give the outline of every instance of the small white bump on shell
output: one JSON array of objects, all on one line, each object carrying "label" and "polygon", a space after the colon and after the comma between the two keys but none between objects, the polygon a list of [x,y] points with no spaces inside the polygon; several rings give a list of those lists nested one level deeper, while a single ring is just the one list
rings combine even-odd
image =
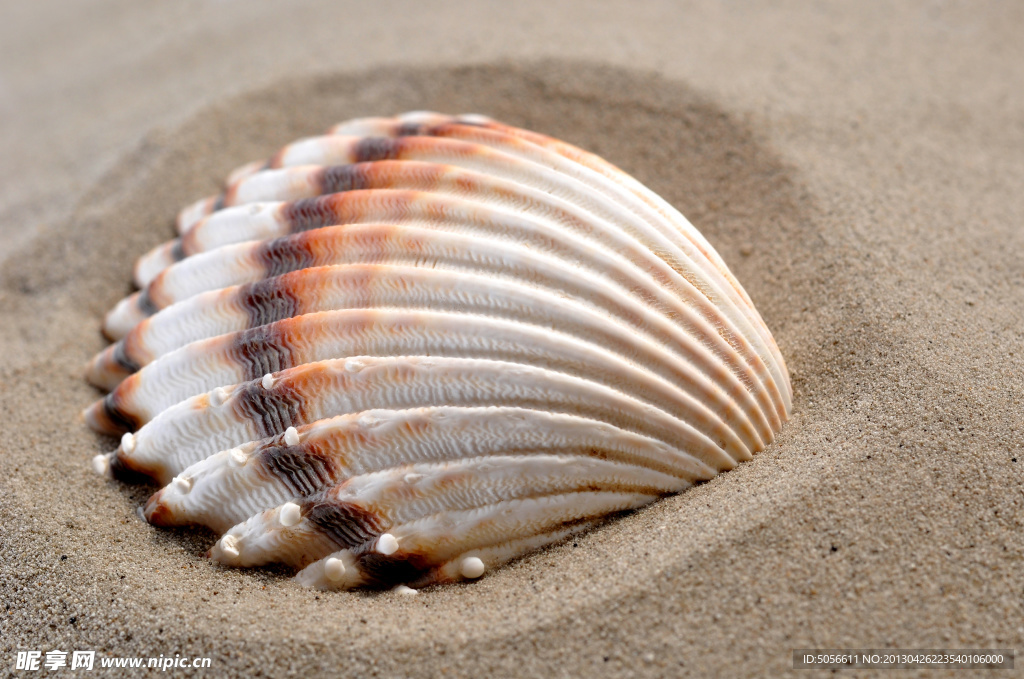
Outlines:
[{"label": "small white bump on shell", "polygon": [[384,533],[377,538],[376,551],[388,557],[398,551],[399,547],[398,541],[394,536],[389,533]]},{"label": "small white bump on shell", "polygon": [[238,466],[242,466],[246,464],[248,457],[246,453],[240,448],[232,448],[229,454],[232,462],[233,463]]},{"label": "small white bump on shell", "polygon": [[120,447],[123,452],[127,455],[131,455],[135,451],[136,445],[136,439],[132,432],[125,432],[121,438]]},{"label": "small white bump on shell", "polygon": [[473,556],[463,558],[460,564],[460,572],[462,576],[468,579],[476,579],[482,576],[485,571],[485,564],[480,558]]},{"label": "small white bump on shell", "polygon": [[290,502],[281,506],[279,513],[279,520],[282,526],[287,527],[292,527],[298,524],[302,517],[300,505]]},{"label": "small white bump on shell", "polygon": [[335,557],[331,557],[326,560],[324,564],[324,573],[327,578],[328,579],[334,582],[340,581],[344,577],[346,570],[343,560]]},{"label": "small white bump on shell", "polygon": [[99,475],[108,478],[112,478],[111,459],[111,454],[98,454],[92,458],[92,465],[95,472]]},{"label": "small white bump on shell", "polygon": [[226,402],[230,395],[230,393],[225,387],[217,387],[210,392],[210,404],[215,407],[220,407]]},{"label": "small white bump on shell", "polygon": [[239,556],[239,552],[237,544],[238,540],[236,536],[229,534],[222,537],[219,543],[220,550],[226,555],[231,558],[236,558]]}]

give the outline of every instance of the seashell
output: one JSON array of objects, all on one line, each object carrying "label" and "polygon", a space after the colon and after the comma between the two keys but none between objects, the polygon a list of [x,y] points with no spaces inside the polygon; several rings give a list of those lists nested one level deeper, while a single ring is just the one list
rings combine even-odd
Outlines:
[{"label": "seashell", "polygon": [[765,448],[788,417],[792,396],[786,363],[746,293],[705,238],[664,200],[606,161],[560,141],[477,116],[415,112],[392,118],[360,118],[285,147],[267,162],[247,164],[232,172],[222,193],[187,206],[177,217],[179,237],[140,257],[133,273],[141,289],[118,303],[104,320],[104,333],[116,341],[88,364],[86,379],[111,392],[85,410],[86,421],[97,431],[123,435],[118,450],[94,459],[96,471],[115,476],[148,474],[164,486],[146,504],[143,515],[156,526],[203,524],[222,534],[209,556],[224,565],[251,566],[279,562],[301,569],[297,581],[325,589],[428,584],[480,577],[508,560],[591,527],[609,515],[635,508],[715,476]]}]

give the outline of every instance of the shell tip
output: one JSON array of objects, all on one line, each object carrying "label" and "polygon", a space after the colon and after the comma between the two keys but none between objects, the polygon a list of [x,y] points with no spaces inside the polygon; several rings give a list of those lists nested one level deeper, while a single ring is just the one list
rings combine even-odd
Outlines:
[{"label": "shell tip", "polygon": [[174,522],[172,520],[170,512],[167,507],[163,502],[163,494],[165,489],[160,489],[150,497],[144,507],[140,507],[140,511],[142,518],[152,525],[159,526],[173,526]]}]

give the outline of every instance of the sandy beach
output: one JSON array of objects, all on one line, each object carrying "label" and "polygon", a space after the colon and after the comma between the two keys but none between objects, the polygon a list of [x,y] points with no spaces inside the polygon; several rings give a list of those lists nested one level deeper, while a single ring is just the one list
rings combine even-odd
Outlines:
[{"label": "sandy beach", "polygon": [[[21,3],[0,30],[0,345],[5,359],[0,369],[0,673],[13,672],[18,651],[94,650],[101,657],[209,656],[208,676],[815,676],[792,668],[792,650],[802,648],[1024,648],[1024,191],[1024,7],[1008,3],[909,2],[899,5],[770,3],[485,3],[198,2],[153,5],[108,1]],[[78,413],[101,394],[81,379],[84,362],[107,344],[98,331],[103,314],[128,291],[135,257],[172,236],[177,209],[216,190],[228,170],[347,118],[416,109],[480,113],[572,142],[624,168],[680,209],[715,246],[757,305],[789,364],[795,391],[794,416],[771,447],[734,471],[468,583],[432,588],[410,597],[391,592],[321,593],[296,586],[288,569],[235,570],[217,567],[202,557],[216,536],[198,529],[154,529],[135,515],[154,487],[105,480],[91,472],[91,457],[117,445],[85,427]]]}]

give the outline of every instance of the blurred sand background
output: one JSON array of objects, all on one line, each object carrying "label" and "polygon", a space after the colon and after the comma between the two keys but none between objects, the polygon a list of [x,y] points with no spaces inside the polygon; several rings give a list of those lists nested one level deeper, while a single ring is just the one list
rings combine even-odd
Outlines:
[{"label": "blurred sand background", "polygon": [[[141,3],[6,2],[0,33],[0,409],[0,674],[13,670],[17,650],[93,650],[115,656],[211,656],[210,676],[645,676],[790,674],[792,648],[1024,648],[1024,110],[1024,4],[992,2],[820,3],[734,2],[211,2]],[[215,569],[200,556],[214,537],[202,531],[158,531],[136,519],[135,509],[153,489],[103,481],[90,472],[89,460],[115,443],[91,434],[76,417],[98,394],[79,379],[83,363],[105,344],[97,333],[102,313],[127,291],[132,260],[170,234],[177,208],[215,190],[226,170],[345,118],[420,108],[483,113],[568,140],[605,156],[675,203],[720,251],[757,304],[789,362],[797,394],[794,418],[771,449],[729,474],[466,585],[438,588],[410,597],[389,593],[324,595],[298,588],[283,571]]]}]

